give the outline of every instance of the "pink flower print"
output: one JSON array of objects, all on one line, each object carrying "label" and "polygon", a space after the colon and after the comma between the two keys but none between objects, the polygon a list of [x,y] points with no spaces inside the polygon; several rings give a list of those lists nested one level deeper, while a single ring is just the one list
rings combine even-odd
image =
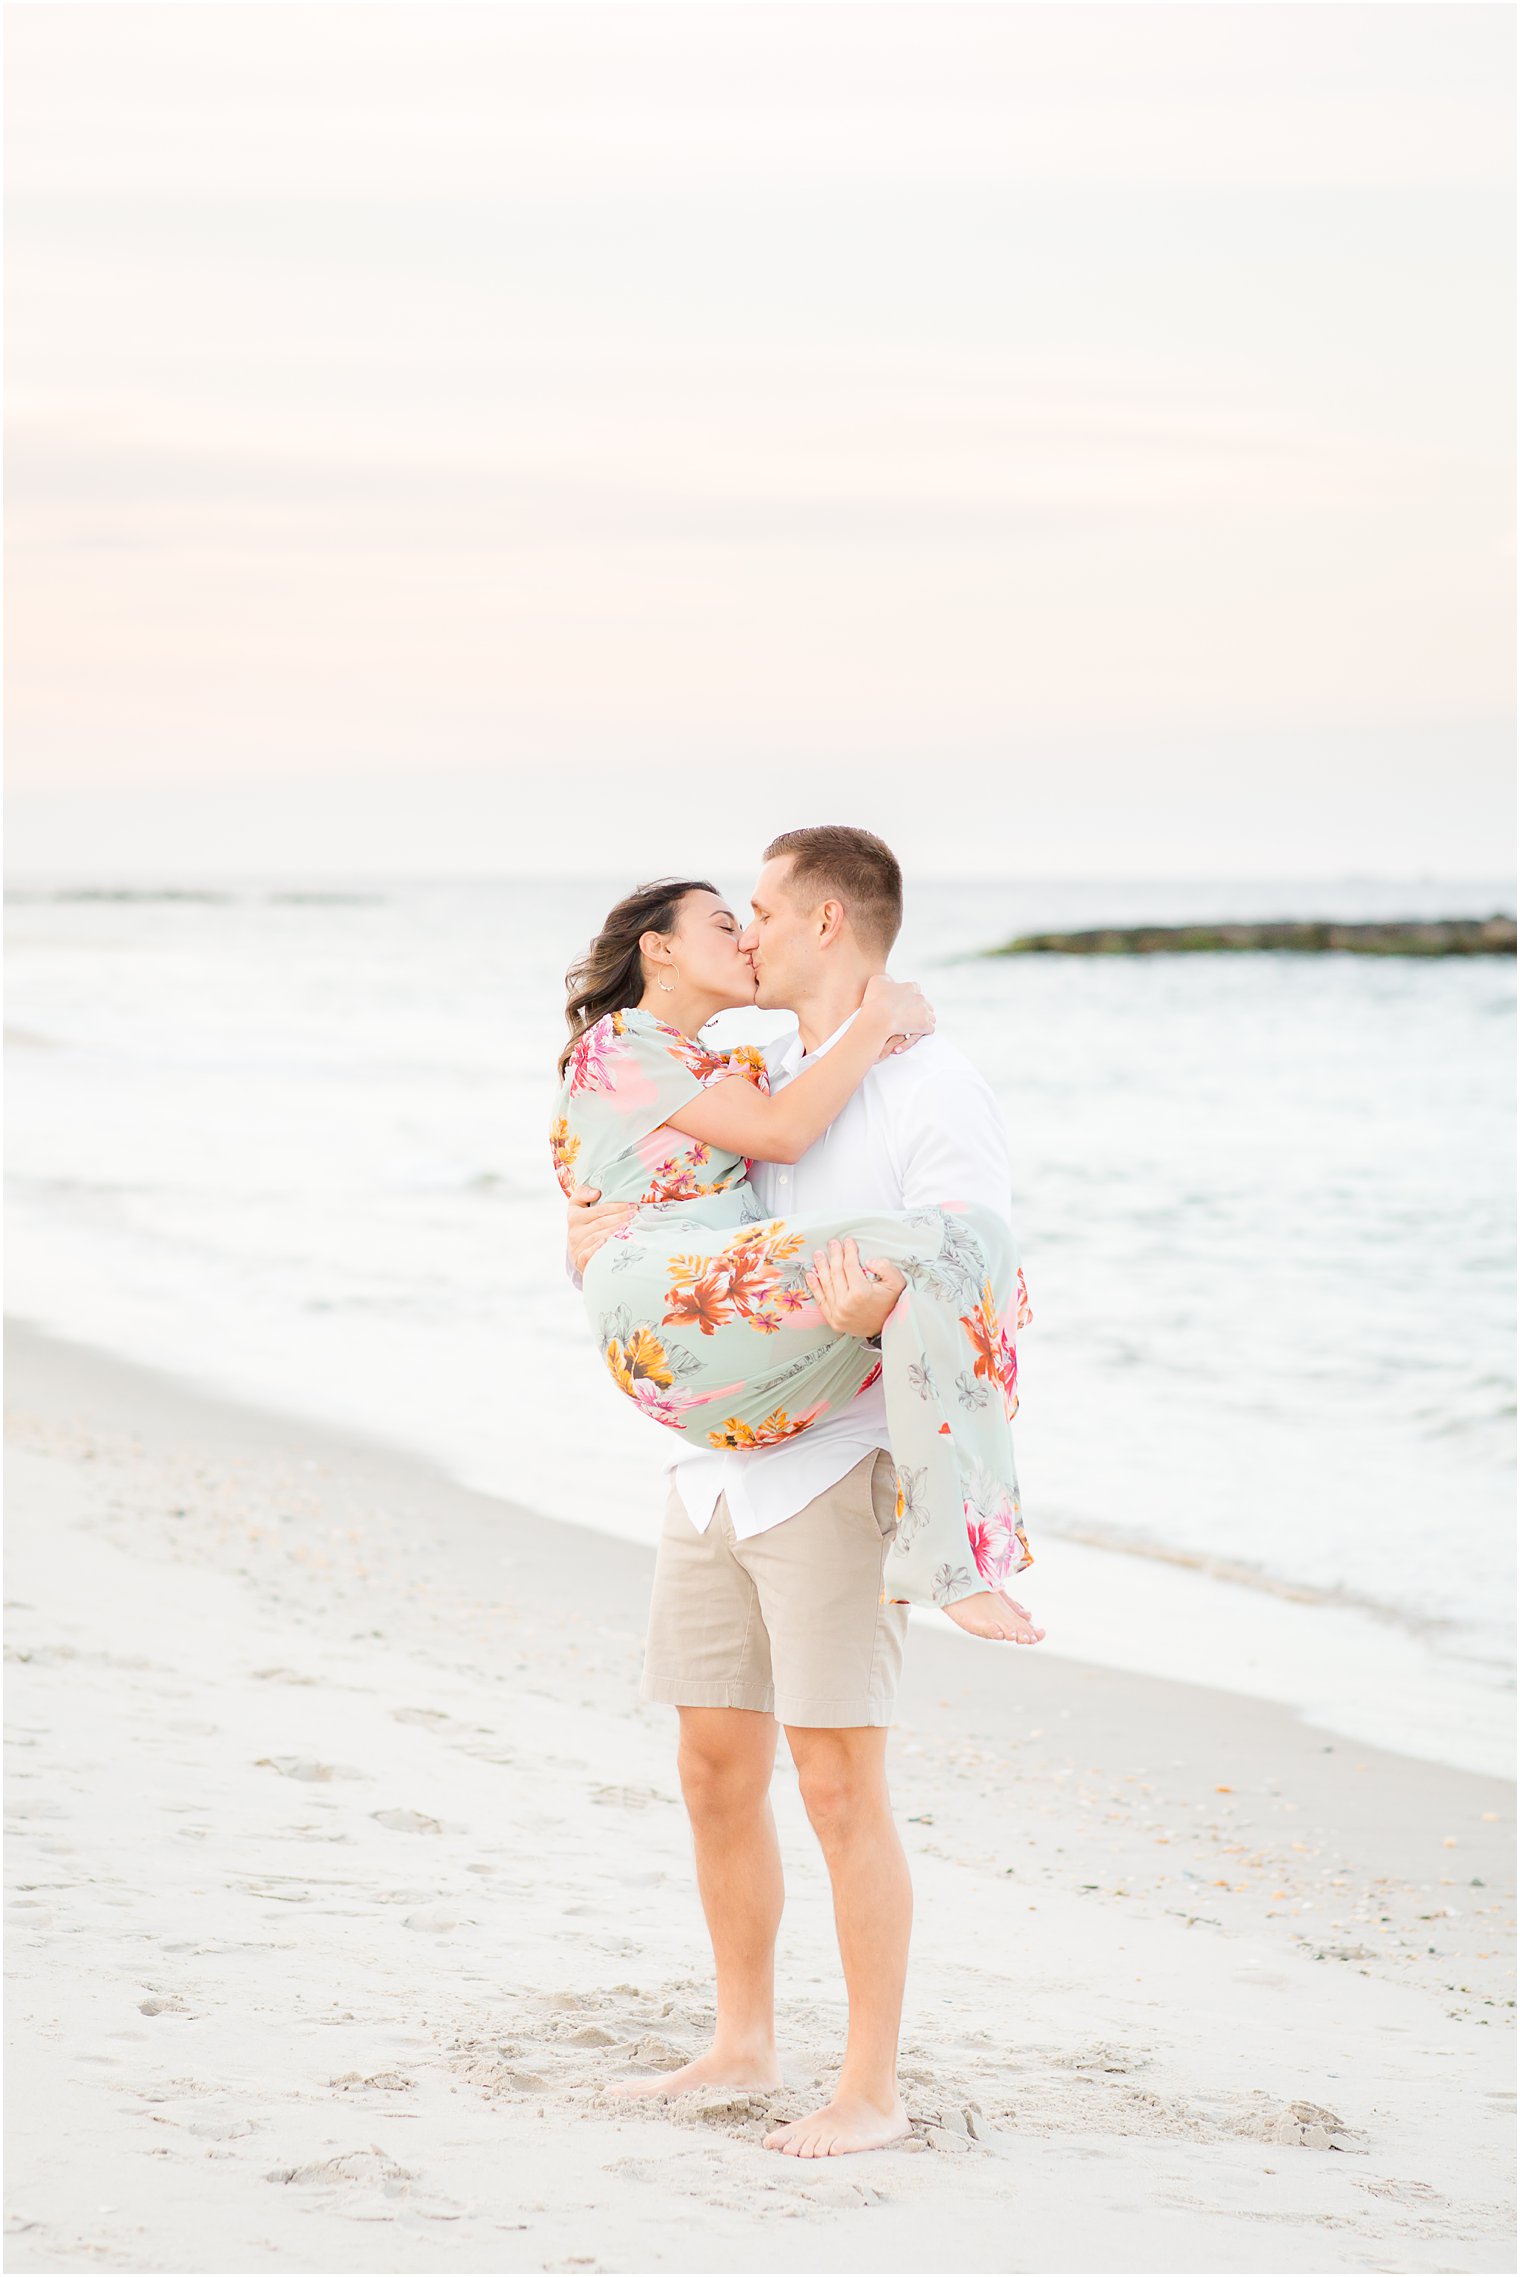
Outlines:
[{"label": "pink flower print", "polygon": [[641,1199],[647,1202],[663,1202],[694,1198],[718,1190],[716,1185],[703,1182],[698,1174],[711,1162],[711,1151],[703,1142],[692,1141],[682,1149],[667,1154],[653,1165],[653,1181]]},{"label": "pink flower print", "polygon": [[637,1378],[633,1383],[631,1396],[641,1412],[656,1422],[680,1430],[684,1411],[697,1402],[689,1396],[661,1386],[647,1378]]},{"label": "pink flower print", "polygon": [[604,1016],[578,1037],[572,1050],[569,1074],[569,1090],[572,1095],[581,1091],[610,1092],[616,1088],[611,1065],[616,1037],[611,1021]]},{"label": "pink flower print", "polygon": [[1011,1521],[1005,1513],[976,1513],[968,1502],[966,1509],[968,1540],[978,1572],[991,1586],[998,1586],[1008,1577],[1013,1565],[1015,1539]]},{"label": "pink flower print", "polygon": [[1005,1485],[982,1471],[973,1482],[980,1495],[969,1495],[963,1500],[968,1540],[978,1572],[991,1587],[997,1587],[1033,1562],[1021,1521],[1020,1507],[1016,1495]]},{"label": "pink flower print", "polygon": [[1015,1345],[1005,1330],[1000,1330],[997,1348],[997,1366],[1004,1397],[1006,1419],[1012,1421],[1019,1408],[1018,1379],[1018,1365]]}]

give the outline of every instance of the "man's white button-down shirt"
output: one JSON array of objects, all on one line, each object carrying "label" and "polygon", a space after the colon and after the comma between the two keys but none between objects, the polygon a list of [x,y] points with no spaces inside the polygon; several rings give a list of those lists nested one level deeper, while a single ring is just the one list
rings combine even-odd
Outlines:
[{"label": "man's white button-down shirt", "polygon": [[[861,1211],[920,1207],[952,1199],[986,1203],[1007,1217],[1010,1207],[1010,1163],[1006,1129],[993,1092],[965,1055],[936,1033],[874,1066],[825,1133],[794,1166],[754,1163],[750,1178],[763,1208],[776,1217],[844,1216]],[[762,1449],[717,1451],[680,1441],[670,1466],[682,1503],[698,1530],[705,1530],[723,1493],[737,1538],[748,1538],[794,1515],[875,1449],[889,1448],[884,1393],[879,1379],[845,1408],[826,1414],[799,1436]],[[765,1051],[774,1090],[835,1044],[850,1024],[848,1020],[810,1055],[796,1034]]]}]

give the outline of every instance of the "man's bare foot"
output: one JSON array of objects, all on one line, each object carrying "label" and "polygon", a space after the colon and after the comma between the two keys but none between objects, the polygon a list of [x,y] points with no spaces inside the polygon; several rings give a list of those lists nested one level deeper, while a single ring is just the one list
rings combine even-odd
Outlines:
[{"label": "man's bare foot", "polygon": [[721,2053],[712,2047],[702,2055],[673,2072],[612,2083],[606,2092],[616,2096],[641,2097],[674,2093],[715,2086],[771,2090],[782,2085],[776,2051],[754,2056]]},{"label": "man's bare foot", "polygon": [[901,2096],[894,2096],[890,2109],[860,2096],[837,2091],[833,2099],[820,2109],[765,2136],[763,2146],[795,2157],[820,2157],[883,2147],[907,2136],[912,2129]]},{"label": "man's bare foot", "polygon": [[1001,1590],[992,1590],[969,1596],[942,1608],[946,1616],[969,1633],[984,1638],[1032,1644],[1043,1639],[1045,1631],[1034,1626],[1029,1611]]}]

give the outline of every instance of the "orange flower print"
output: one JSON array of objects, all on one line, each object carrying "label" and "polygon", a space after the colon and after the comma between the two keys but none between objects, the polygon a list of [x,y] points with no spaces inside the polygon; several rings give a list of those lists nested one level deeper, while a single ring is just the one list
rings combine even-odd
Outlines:
[{"label": "orange flower print", "polygon": [[645,1380],[665,1390],[674,1383],[674,1373],[664,1349],[649,1327],[640,1325],[625,1339],[613,1338],[606,1347],[606,1363],[620,1389],[631,1396],[635,1395],[636,1381]]},{"label": "orange flower print", "polygon": [[764,1328],[780,1325],[768,1311],[771,1299],[776,1295],[780,1277],[779,1270],[761,1245],[747,1245],[729,1253],[722,1268],[726,1275],[728,1299],[735,1313],[753,1325]]},{"label": "orange flower print", "polygon": [[684,1411],[701,1402],[695,1396],[674,1390],[674,1373],[665,1350],[647,1326],[638,1326],[626,1338],[612,1337],[606,1348],[606,1362],[618,1386],[647,1417],[669,1427],[681,1430]]},{"label": "orange flower print", "polygon": [[718,1250],[706,1256],[678,1256],[671,1259],[671,1281],[666,1293],[665,1325],[697,1325],[705,1335],[736,1319],[761,1333],[773,1334],[783,1326],[785,1315],[798,1309],[782,1286],[782,1266],[802,1250],[803,1236],[788,1234],[780,1220],[761,1226],[743,1228]]},{"label": "orange flower print", "polygon": [[709,1337],[732,1317],[721,1281],[717,1278],[703,1276],[684,1288],[672,1287],[666,1294],[666,1302],[672,1307],[663,1315],[663,1324],[696,1328]]},{"label": "orange flower print", "polygon": [[567,1119],[560,1115],[551,1126],[551,1153],[555,1175],[562,1190],[568,1197],[576,1182],[573,1173],[573,1166],[580,1151],[580,1138],[571,1133]]},{"label": "orange flower print", "polygon": [[769,1092],[769,1080],[762,1052],[753,1045],[740,1046],[728,1051],[711,1050],[671,1029],[670,1033],[674,1054],[706,1087],[734,1076],[741,1076],[763,1091]]},{"label": "orange flower print", "polygon": [[719,1449],[741,1449],[776,1444],[805,1430],[816,1420],[819,1410],[815,1409],[795,1418],[789,1417],[784,1409],[778,1408],[758,1426],[750,1426],[737,1417],[726,1418],[722,1426],[708,1433],[709,1445]]},{"label": "orange flower print", "polygon": [[[973,1379],[984,1379],[1001,1387],[1006,1418],[1011,1421],[1019,1408],[1017,1357],[1014,1342],[1000,1322],[994,1294],[989,1281],[984,1281],[975,1313],[960,1318],[977,1355],[973,1370]],[[1018,1325],[1032,1317],[1025,1292],[1022,1267],[1018,1276],[1017,1307]]]},{"label": "orange flower print", "polygon": [[995,1298],[990,1282],[984,1279],[976,1309],[971,1315],[964,1315],[959,1318],[976,1353],[973,1377],[1001,1383],[999,1348],[1000,1327]]}]

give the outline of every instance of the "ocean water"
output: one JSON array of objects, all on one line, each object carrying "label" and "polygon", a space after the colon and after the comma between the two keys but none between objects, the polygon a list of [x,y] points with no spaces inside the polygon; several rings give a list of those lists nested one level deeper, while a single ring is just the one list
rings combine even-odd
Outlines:
[{"label": "ocean water", "polygon": [[[1513,1679],[1513,963],[1281,956],[979,960],[968,953],[1023,929],[1232,916],[1464,914],[1514,908],[1512,885],[977,883],[916,885],[893,969],[925,981],[944,1032],[977,1058],[1009,1122],[1016,1218],[1036,1318],[1021,1343],[1020,1473],[1037,1561],[1021,1584],[1061,1651],[1280,1697],[1341,1732],[1482,1768],[1503,1768]],[[626,880],[308,884],[267,879],[162,896],[81,880],[31,883],[8,893],[8,1311],[236,1393],[360,1428],[434,1456],[459,1478],[594,1531],[654,1538],[662,1496],[660,1432],[629,1412],[599,1368],[563,1269],[563,1215],[545,1144],[565,966]],[[748,877],[721,880],[742,907]]]}]

